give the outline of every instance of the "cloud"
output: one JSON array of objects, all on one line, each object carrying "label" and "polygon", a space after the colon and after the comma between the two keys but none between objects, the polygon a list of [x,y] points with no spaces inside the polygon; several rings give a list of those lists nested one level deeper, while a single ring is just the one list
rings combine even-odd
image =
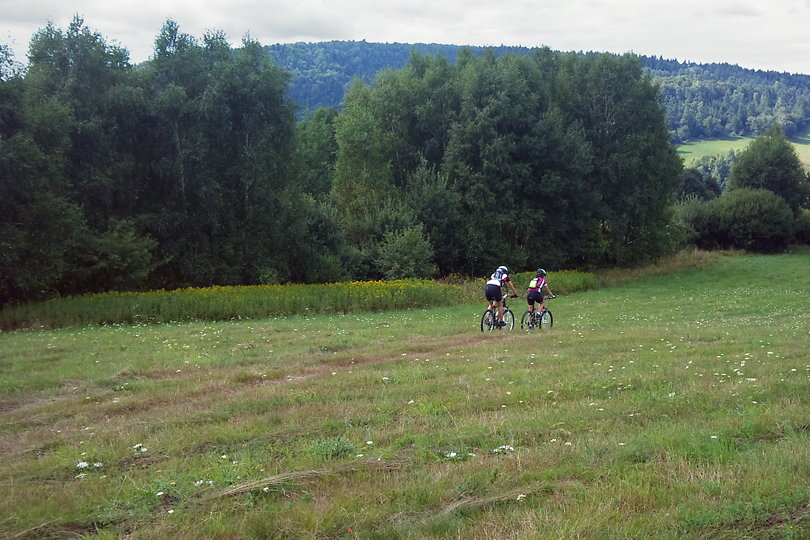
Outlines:
[{"label": "cloud", "polygon": [[713,9],[713,16],[726,17],[761,17],[767,14],[754,5],[749,5],[738,3],[729,3],[718,6]]},{"label": "cloud", "polygon": [[480,45],[548,46],[557,50],[628,52],[702,62],[728,62],[754,68],[810,73],[810,57],[806,54],[809,40],[805,22],[810,19],[810,0],[783,0],[766,6],[752,0],[682,0],[674,4],[642,0],[512,0],[506,3],[487,0],[346,0],[337,3],[332,0],[196,0],[121,0],[114,2],[107,0],[29,0],[5,5],[0,30],[0,41],[12,45],[18,59],[23,59],[29,38],[49,21],[64,29],[76,12],[83,17],[88,27],[129,50],[133,61],[139,62],[150,58],[154,41],[166,19],[173,18],[184,32],[198,38],[210,30],[222,30],[232,44],[238,45],[245,33],[264,44],[304,41],[355,40],[409,43],[419,42]]}]

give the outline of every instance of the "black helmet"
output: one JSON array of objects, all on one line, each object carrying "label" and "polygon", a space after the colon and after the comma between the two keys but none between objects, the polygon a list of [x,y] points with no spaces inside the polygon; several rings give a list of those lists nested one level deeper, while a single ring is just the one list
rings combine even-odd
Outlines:
[{"label": "black helmet", "polygon": [[545,277],[547,273],[543,268],[538,268],[536,274]]}]

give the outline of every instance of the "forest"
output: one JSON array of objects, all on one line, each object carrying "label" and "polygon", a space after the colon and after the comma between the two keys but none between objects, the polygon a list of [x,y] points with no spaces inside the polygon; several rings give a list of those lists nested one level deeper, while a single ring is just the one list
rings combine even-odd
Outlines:
[{"label": "forest", "polygon": [[[672,225],[674,204],[684,184],[683,166],[673,147],[659,88],[636,55],[562,53],[539,47],[527,55],[460,49],[452,61],[445,54],[412,52],[403,68],[381,70],[371,84],[355,79],[339,107],[320,108],[296,119],[302,107],[291,99],[292,77],[259,43],[248,38],[234,49],[221,32],[211,31],[199,39],[184,33],[169,19],[155,38],[153,58],[133,66],[125,48],[110,44],[77,16],[64,31],[50,24],[32,36],[26,69],[16,69],[4,54],[0,76],[0,304],[101,291],[282,283],[311,283],[413,277],[482,276],[503,263],[520,270],[538,266],[554,269],[639,264],[678,249],[687,235]],[[801,212],[803,194],[791,201],[793,213]]]},{"label": "forest", "polygon": [[[674,142],[729,136],[754,136],[764,134],[773,124],[779,124],[789,137],[810,123],[810,75],[784,73],[747,69],[732,64],[703,64],[639,55],[643,70],[660,87],[669,129]],[[361,41],[332,41],[319,43],[274,44],[266,47],[277,64],[292,75],[289,93],[292,100],[304,110],[339,106],[350,83],[356,77],[370,84],[381,70],[404,68],[413,50],[423,54],[444,55],[453,63],[462,47],[454,45],[426,44],[372,43]],[[523,47],[502,46],[498,47],[465,47],[479,58],[489,51],[497,57],[507,54],[532,55],[533,49]]]}]

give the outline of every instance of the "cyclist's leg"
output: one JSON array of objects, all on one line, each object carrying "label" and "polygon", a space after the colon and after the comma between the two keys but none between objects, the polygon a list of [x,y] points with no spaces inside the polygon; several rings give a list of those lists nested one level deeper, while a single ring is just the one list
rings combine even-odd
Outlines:
[{"label": "cyclist's leg", "polygon": [[485,299],[487,300],[489,307],[490,310],[494,310],[495,306],[495,298],[493,294],[493,292],[489,286],[488,285],[485,289]]}]

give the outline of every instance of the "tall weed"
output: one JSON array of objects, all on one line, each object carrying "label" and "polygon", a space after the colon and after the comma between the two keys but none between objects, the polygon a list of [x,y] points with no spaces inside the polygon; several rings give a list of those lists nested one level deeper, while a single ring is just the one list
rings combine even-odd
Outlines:
[{"label": "tall weed", "polygon": [[212,321],[250,319],[274,316],[332,313],[372,312],[391,309],[423,308],[457,302],[461,295],[459,287],[427,280],[403,279],[401,280],[335,283],[312,285],[276,285],[193,288],[144,292],[112,292],[54,299],[40,303],[5,307],[0,313],[0,330],[10,330],[21,328],[52,328],[93,325],[158,323],[197,320]]}]

